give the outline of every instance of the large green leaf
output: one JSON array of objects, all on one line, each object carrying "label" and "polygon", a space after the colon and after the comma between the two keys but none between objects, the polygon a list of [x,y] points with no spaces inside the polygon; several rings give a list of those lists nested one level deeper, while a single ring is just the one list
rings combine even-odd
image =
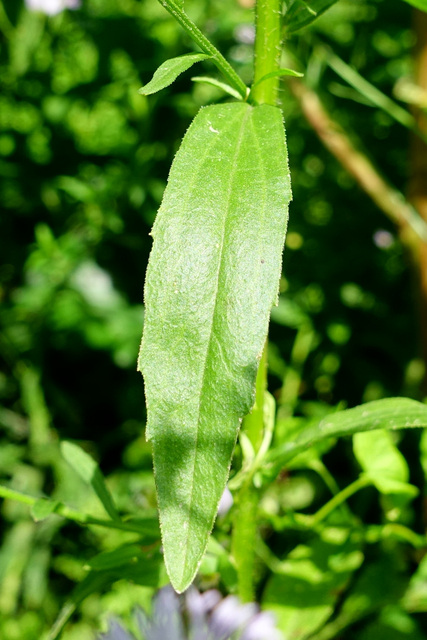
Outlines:
[{"label": "large green leaf", "polygon": [[206,107],[201,110],[190,127],[174,161],[162,204],[153,229],[154,243],[147,273],[145,292],[146,314],[139,366],[144,375],[148,412],[147,437],[153,440],[154,462],[166,565],[173,585],[179,592],[191,583],[203,555],[227,478],[233,449],[242,417],[249,412],[254,401],[255,378],[267,332],[271,306],[276,302],[287,219],[287,209],[291,194],[284,129],[280,109],[266,105],[252,107],[244,102]]},{"label": "large green leaf", "polygon": [[403,428],[427,427],[427,405],[418,402],[407,398],[389,398],[367,403],[354,408],[328,415],[315,426],[311,426],[301,432],[295,441],[290,441],[275,449],[269,454],[268,461],[272,465],[265,470],[268,475],[275,475],[288,462],[314,444],[328,438],[350,435],[360,432],[382,429],[393,430]]},{"label": "large green leaf", "polygon": [[329,8],[337,2],[337,0],[295,0],[295,1],[286,13],[285,16],[284,21],[286,32],[290,33],[295,32],[309,25],[321,15]]},{"label": "large green leaf", "polygon": [[427,12],[427,0],[404,0],[404,1],[413,6],[417,8]]},{"label": "large green leaf", "polygon": [[152,79],[145,85],[139,89],[139,93],[143,95],[150,95],[155,93],[172,84],[177,77],[197,62],[201,61],[210,57],[209,55],[201,53],[197,54],[189,54],[170,59],[163,63],[155,72]]}]

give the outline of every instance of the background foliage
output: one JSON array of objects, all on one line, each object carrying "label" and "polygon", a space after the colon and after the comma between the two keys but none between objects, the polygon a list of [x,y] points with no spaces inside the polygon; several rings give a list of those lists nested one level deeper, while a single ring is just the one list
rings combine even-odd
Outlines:
[{"label": "background foliage", "polygon": [[[171,160],[189,123],[201,106],[225,98],[218,88],[191,82],[191,71],[166,90],[148,98],[136,93],[165,59],[195,50],[181,30],[155,0],[84,0],[81,10],[50,16],[28,11],[19,0],[0,3],[0,211],[0,361],[0,482],[34,496],[47,495],[89,513],[102,516],[102,506],[59,453],[59,439],[76,441],[100,463],[120,511],[153,517],[155,500],[149,445],[144,440],[143,382],[134,369],[143,319],[142,288],[151,241],[148,234],[161,198]],[[316,138],[285,81],[280,92],[287,130],[294,199],[292,203],[279,306],[273,312],[270,336],[269,385],[279,407],[274,446],[279,446],[284,434],[322,416],[344,401],[348,406],[397,394],[420,399],[424,369],[418,332],[417,287],[407,253],[392,224]],[[418,432],[397,439],[410,467],[395,449],[396,439],[373,443],[360,437],[342,442],[297,460],[268,484],[259,507],[260,536],[257,560],[257,598],[274,608],[291,638],[339,638],[344,628],[347,640],[425,638],[426,568],[418,536],[425,530],[424,495],[427,442]],[[399,190],[405,193],[411,174],[408,131],[332,71],[322,48],[326,45],[386,95],[400,97],[413,72],[414,35],[410,7],[396,0],[341,0],[320,19],[288,40],[288,47],[308,86],[320,95],[332,116]],[[37,640],[49,629],[75,586],[88,574],[87,564],[93,556],[134,538],[96,527],[81,529],[57,516],[33,522],[26,506],[7,501],[2,504],[0,567],[0,636],[8,640]],[[92,586],[62,636],[67,640],[92,638],[110,611],[126,615],[136,601],[143,604],[166,578],[154,551],[143,578],[135,573],[107,588],[108,578]],[[188,1],[188,12],[249,83],[252,71],[253,11],[249,1]],[[367,488],[350,500],[352,528],[344,531],[333,519],[313,532],[289,517],[316,512],[331,495],[356,480],[371,451],[389,452],[387,466],[400,469],[395,479],[419,487],[396,493]],[[199,587],[218,586],[226,593],[236,591],[236,575],[229,558],[230,518],[220,519],[199,579]],[[147,532],[147,548],[156,537],[154,530]],[[389,535],[388,525],[407,527]],[[207,60],[199,68],[213,71]]]}]

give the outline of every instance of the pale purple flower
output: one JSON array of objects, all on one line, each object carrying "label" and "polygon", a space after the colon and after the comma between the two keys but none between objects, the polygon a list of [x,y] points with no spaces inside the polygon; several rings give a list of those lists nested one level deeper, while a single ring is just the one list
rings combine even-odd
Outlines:
[{"label": "pale purple flower", "polygon": [[275,626],[274,618],[271,613],[261,612],[256,604],[241,604],[236,596],[227,596],[224,600],[218,591],[211,590],[201,594],[192,586],[185,594],[178,596],[171,587],[165,587],[158,592],[153,601],[153,611],[150,617],[140,610],[136,611],[136,620],[140,635],[136,638],[120,626],[117,621],[113,621],[108,632],[98,637],[98,640],[282,640],[282,636]]},{"label": "pale purple flower", "polygon": [[81,4],[81,0],[25,0],[25,4],[27,8],[31,11],[39,11],[46,14],[51,16],[60,13],[66,9],[70,9],[74,10],[80,8]]},{"label": "pale purple flower", "polygon": [[221,498],[218,509],[218,516],[222,516],[226,515],[232,506],[233,504],[233,498],[231,493],[227,486],[226,487]]}]

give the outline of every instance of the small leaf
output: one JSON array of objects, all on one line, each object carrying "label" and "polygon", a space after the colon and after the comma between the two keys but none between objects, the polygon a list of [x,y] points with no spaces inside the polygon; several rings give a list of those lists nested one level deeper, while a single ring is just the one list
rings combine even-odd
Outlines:
[{"label": "small leaf", "polygon": [[36,522],[41,521],[45,519],[55,512],[56,509],[59,504],[58,502],[42,498],[33,504],[30,510],[31,515]]},{"label": "small leaf", "polygon": [[290,441],[277,448],[269,454],[268,461],[273,463],[267,475],[277,474],[283,466],[297,455],[308,449],[311,445],[329,438],[351,435],[360,432],[382,429],[394,430],[402,428],[408,428],[427,427],[427,405],[407,398],[389,398],[367,403],[354,408],[328,415],[315,426],[311,426],[301,432],[295,441]]},{"label": "small leaf", "polygon": [[174,160],[164,198],[153,229],[154,243],[147,272],[145,291],[146,312],[139,368],[144,373],[148,413],[147,437],[153,440],[154,462],[166,565],[172,583],[177,591],[184,591],[193,579],[202,558],[228,476],[232,454],[241,420],[253,406],[257,368],[267,334],[270,310],[277,297],[287,219],[287,208],[291,195],[284,128],[280,109],[266,105],[253,107],[244,102],[204,107],[192,123]]},{"label": "small leaf", "polygon": [[192,77],[191,79],[193,82],[209,84],[210,85],[220,89],[235,98],[239,100],[243,99],[239,92],[232,87],[225,83],[214,78],[202,76],[198,76],[196,77]]},{"label": "small leaf", "polygon": [[304,74],[291,69],[286,68],[282,68],[268,73],[263,76],[256,82],[252,85],[252,89],[265,81],[271,78],[276,77],[289,76],[294,77],[298,77],[300,78],[304,76]]},{"label": "small leaf", "polygon": [[197,62],[210,58],[211,56],[202,53],[198,54],[189,54],[170,59],[163,63],[155,72],[151,81],[142,87],[138,92],[143,95],[150,95],[159,91],[172,84],[177,77]]},{"label": "small leaf", "polygon": [[70,442],[65,441],[61,443],[61,453],[66,461],[83,480],[85,482],[92,487],[104,507],[105,510],[112,520],[119,521],[120,517],[115,506],[113,499],[107,487],[103,476],[96,462],[84,451],[78,446]]},{"label": "small leaf", "polygon": [[415,7],[426,12],[427,12],[427,0],[403,0],[406,2],[414,7]]},{"label": "small leaf", "polygon": [[324,13],[328,9],[335,4],[338,0],[296,0],[285,14],[284,21],[285,29],[287,33],[293,33],[309,25]]},{"label": "small leaf", "polygon": [[409,483],[409,469],[405,459],[393,442],[389,432],[381,430],[364,433],[358,433],[353,436],[353,450],[358,461],[365,473],[370,479],[379,492],[386,494],[402,494],[412,498],[417,495],[418,489]]}]

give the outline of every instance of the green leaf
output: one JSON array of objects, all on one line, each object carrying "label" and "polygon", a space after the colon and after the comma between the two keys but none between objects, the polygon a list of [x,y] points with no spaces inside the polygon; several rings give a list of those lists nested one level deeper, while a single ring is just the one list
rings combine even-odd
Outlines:
[{"label": "green leaf", "polygon": [[99,554],[92,558],[87,564],[87,566],[96,571],[103,571],[113,569],[134,563],[144,557],[144,555],[140,547],[134,544],[127,545],[124,545],[111,551],[106,551]]},{"label": "green leaf", "polygon": [[406,610],[412,613],[427,613],[427,554],[421,560],[417,569],[412,576],[406,591],[402,599],[401,603]]},{"label": "green leaf", "polygon": [[415,7],[426,12],[427,12],[427,0],[403,0],[406,2],[414,7]]},{"label": "green leaf", "polygon": [[34,503],[31,508],[30,511],[33,518],[36,522],[41,521],[45,519],[55,512],[56,509],[59,504],[57,501],[48,500],[48,499],[41,498]]},{"label": "green leaf", "polygon": [[309,25],[324,13],[328,9],[338,1],[336,0],[296,0],[285,14],[284,21],[285,29],[287,33],[295,32]]},{"label": "green leaf", "polygon": [[243,99],[241,95],[237,90],[225,83],[214,78],[210,77],[200,76],[195,77],[190,78],[193,82],[209,84],[210,85],[220,89],[235,98],[239,100]]},{"label": "green leaf", "polygon": [[416,129],[416,122],[414,117],[410,112],[403,108],[369,82],[352,67],[346,63],[329,48],[320,46],[317,51],[319,57],[323,56],[328,65],[344,80],[364,97],[368,102],[384,111],[391,117],[404,126],[412,130]]},{"label": "green leaf", "polygon": [[285,633],[287,638],[294,640],[304,640],[321,627],[333,613],[335,604],[348,583],[353,572],[359,568],[363,560],[363,555],[359,548],[358,542],[352,540],[347,531],[333,528],[322,531],[322,539],[317,539],[310,544],[297,546],[277,568],[274,576],[268,581],[263,598],[263,608],[273,611],[277,618],[279,628]]},{"label": "green leaf", "polygon": [[85,482],[92,487],[104,507],[105,510],[112,520],[119,521],[120,517],[115,506],[113,499],[107,487],[103,476],[96,462],[84,451],[78,446],[70,442],[65,441],[61,443],[61,453],[66,461],[83,480]]},{"label": "green leaf", "polygon": [[427,405],[418,402],[407,398],[389,398],[367,403],[354,408],[328,415],[315,426],[310,427],[301,432],[295,441],[290,441],[272,451],[267,458],[272,465],[268,471],[268,475],[277,474],[283,466],[297,455],[305,451],[314,444],[328,438],[350,435],[360,432],[382,429],[394,430],[404,428],[427,427]]},{"label": "green leaf", "polygon": [[201,53],[199,54],[189,54],[170,59],[163,63],[155,72],[151,81],[138,90],[139,93],[143,95],[150,95],[159,91],[172,84],[178,76],[191,67],[195,63],[212,57],[206,54]]},{"label": "green leaf", "polygon": [[204,552],[228,475],[231,458],[241,419],[253,406],[257,368],[267,334],[270,308],[276,302],[287,219],[287,208],[291,195],[284,128],[280,109],[266,105],[252,107],[244,102],[206,107],[199,112],[187,133],[173,164],[162,204],[153,229],[154,243],[147,272],[145,291],[146,314],[139,366],[144,375],[148,414],[147,437],[153,440],[154,463],[166,566],[172,583],[177,591],[185,590],[194,577]]},{"label": "green leaf", "polygon": [[389,494],[402,494],[412,498],[418,493],[418,489],[409,483],[409,469],[405,459],[393,442],[389,432],[381,430],[371,432],[354,434],[353,439],[353,447],[354,453],[361,467],[380,493]]},{"label": "green leaf", "polygon": [[291,76],[292,77],[303,77],[304,74],[288,68],[282,68],[268,73],[263,76],[256,82],[252,86],[252,90],[256,86],[269,79],[275,77]]}]

